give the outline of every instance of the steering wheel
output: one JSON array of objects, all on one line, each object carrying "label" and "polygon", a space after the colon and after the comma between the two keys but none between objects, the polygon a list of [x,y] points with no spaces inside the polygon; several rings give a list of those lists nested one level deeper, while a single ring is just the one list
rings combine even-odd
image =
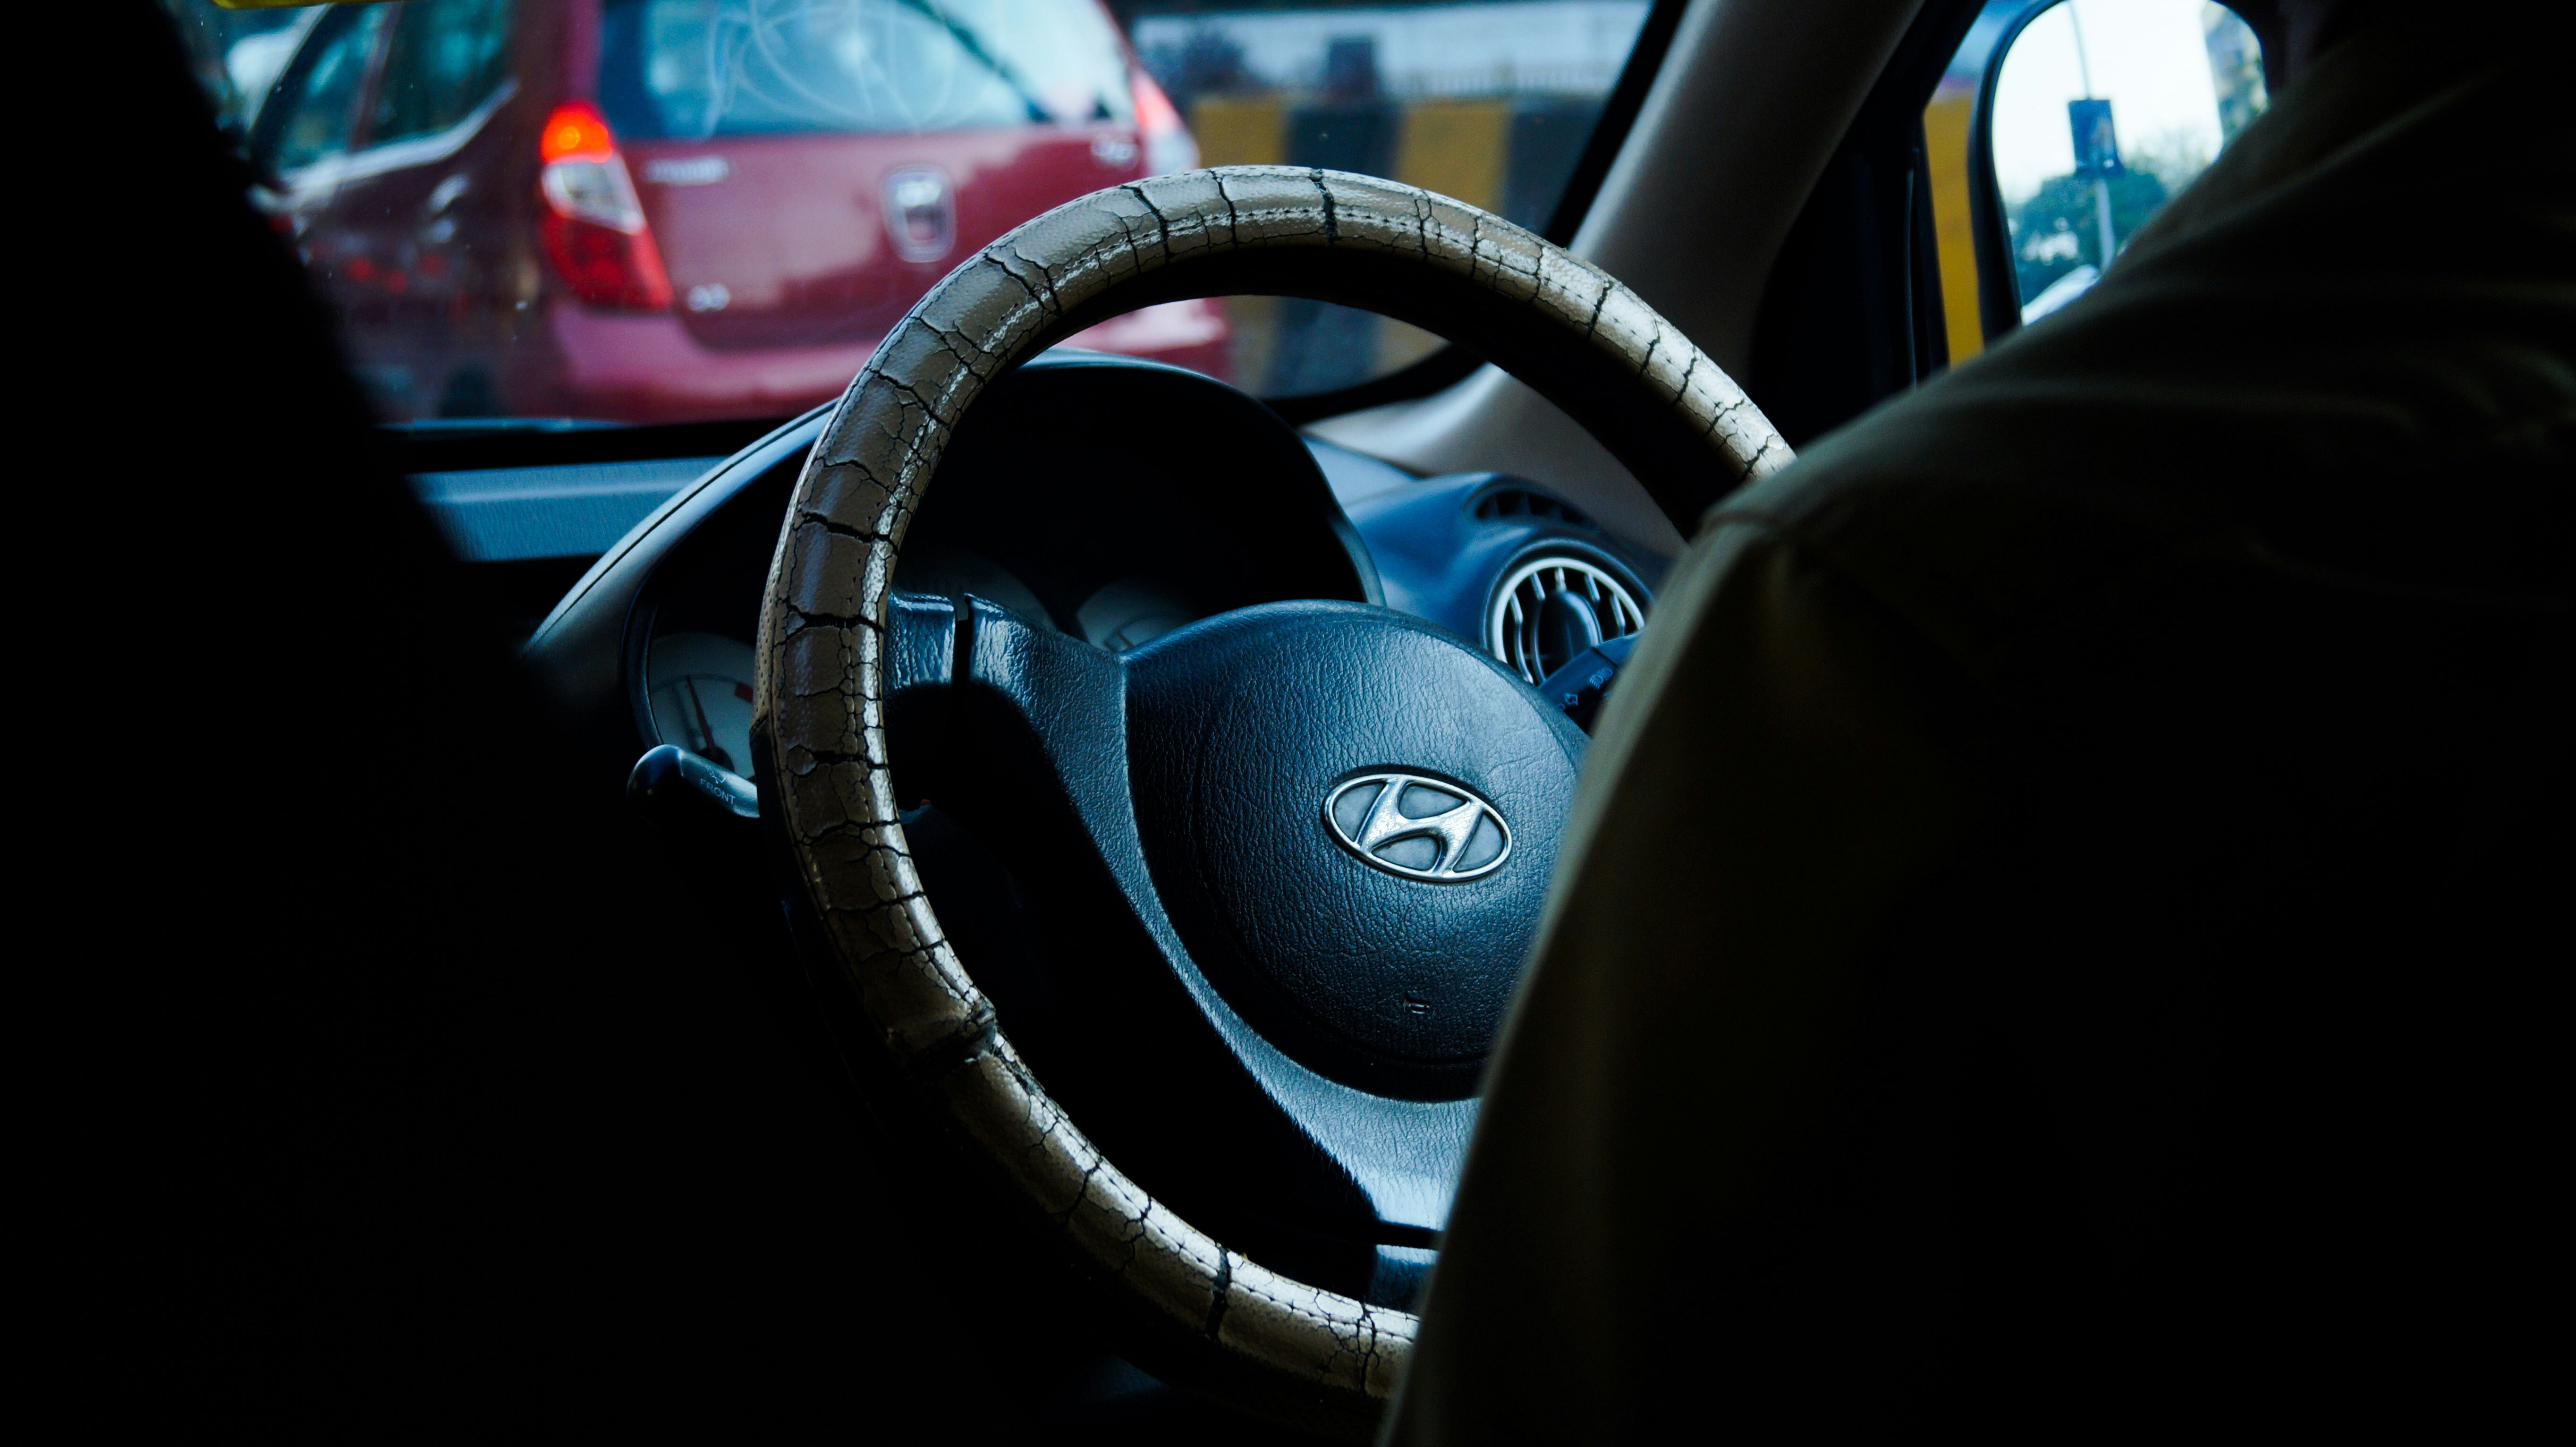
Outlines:
[{"label": "steering wheel", "polygon": [[[1474,1111],[1473,1085],[1532,941],[1584,740],[1538,693],[1464,641],[1383,608],[1319,601],[1240,608],[1114,655],[988,603],[896,594],[896,558],[953,431],[980,394],[1021,361],[1103,318],[1163,300],[1237,294],[1293,295],[1365,307],[1451,337],[1511,371],[1599,437],[1683,529],[1728,489],[1787,463],[1791,452],[1743,393],[1683,335],[1605,273],[1507,222],[1455,201],[1374,177],[1244,166],[1183,173],[1107,189],[1031,220],[952,272],[887,337],[843,397],[804,466],[770,569],[760,627],[753,745],[767,823],[794,875],[789,894],[893,1065],[969,1156],[1108,1294],[1148,1366],[1273,1417],[1347,1436],[1367,1432],[1400,1375],[1416,1328],[1402,1267],[1428,1261]],[[939,741],[1039,857],[1060,897],[1081,900],[1082,985],[1113,1001],[1126,1071],[1095,1071],[1075,1094],[1050,1093],[943,930],[908,842],[888,733]]]}]

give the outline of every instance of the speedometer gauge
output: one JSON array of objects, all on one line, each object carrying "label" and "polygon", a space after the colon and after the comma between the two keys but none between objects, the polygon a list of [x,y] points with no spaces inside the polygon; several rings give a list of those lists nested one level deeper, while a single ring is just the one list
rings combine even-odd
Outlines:
[{"label": "speedometer gauge", "polygon": [[693,632],[673,634],[654,640],[647,654],[645,675],[650,719],[656,739],[693,752],[736,774],[747,774],[751,767],[749,741],[753,710],[754,650],[750,645],[721,635]]}]

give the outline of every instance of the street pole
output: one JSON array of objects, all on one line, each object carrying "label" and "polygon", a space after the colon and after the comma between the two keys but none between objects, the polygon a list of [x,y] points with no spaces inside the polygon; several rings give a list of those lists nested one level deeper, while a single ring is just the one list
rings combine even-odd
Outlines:
[{"label": "street pole", "polygon": [[[2106,272],[2113,255],[2115,242],[2111,200],[2106,178],[2097,172],[2094,181],[2099,247],[2099,269]],[[2095,97],[2089,73],[2089,62],[2083,38],[2078,7],[2074,0],[2069,0],[2066,9],[2078,62],[2080,81],[2087,101]]]},{"label": "street pole", "polygon": [[2114,234],[2111,198],[2106,180],[2097,175],[2093,183],[2094,195],[2096,201],[2101,267],[2106,270],[2114,251]]}]

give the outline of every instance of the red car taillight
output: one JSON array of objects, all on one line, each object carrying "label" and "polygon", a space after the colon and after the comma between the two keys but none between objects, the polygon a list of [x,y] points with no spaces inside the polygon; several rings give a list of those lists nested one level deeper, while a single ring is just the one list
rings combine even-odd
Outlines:
[{"label": "red car taillight", "polygon": [[1153,79],[1140,68],[1133,72],[1131,93],[1148,174],[1166,174],[1195,168],[1200,164],[1198,150],[1175,106]]},{"label": "red car taillight", "polygon": [[672,290],[630,176],[605,120],[588,103],[572,102],[557,107],[542,130],[540,188],[546,209],[540,223],[543,245],[551,260],[579,300],[597,306],[656,311],[670,308]]}]

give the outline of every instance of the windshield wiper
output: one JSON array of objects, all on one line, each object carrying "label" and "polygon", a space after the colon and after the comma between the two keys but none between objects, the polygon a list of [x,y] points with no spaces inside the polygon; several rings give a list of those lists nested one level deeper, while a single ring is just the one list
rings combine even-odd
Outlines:
[{"label": "windshield wiper", "polygon": [[1014,91],[1029,113],[1029,120],[1042,123],[1053,120],[1031,86],[1011,68],[985,48],[977,35],[946,14],[943,8],[928,0],[893,0],[896,4],[912,10],[939,25],[969,57],[982,64]]}]

